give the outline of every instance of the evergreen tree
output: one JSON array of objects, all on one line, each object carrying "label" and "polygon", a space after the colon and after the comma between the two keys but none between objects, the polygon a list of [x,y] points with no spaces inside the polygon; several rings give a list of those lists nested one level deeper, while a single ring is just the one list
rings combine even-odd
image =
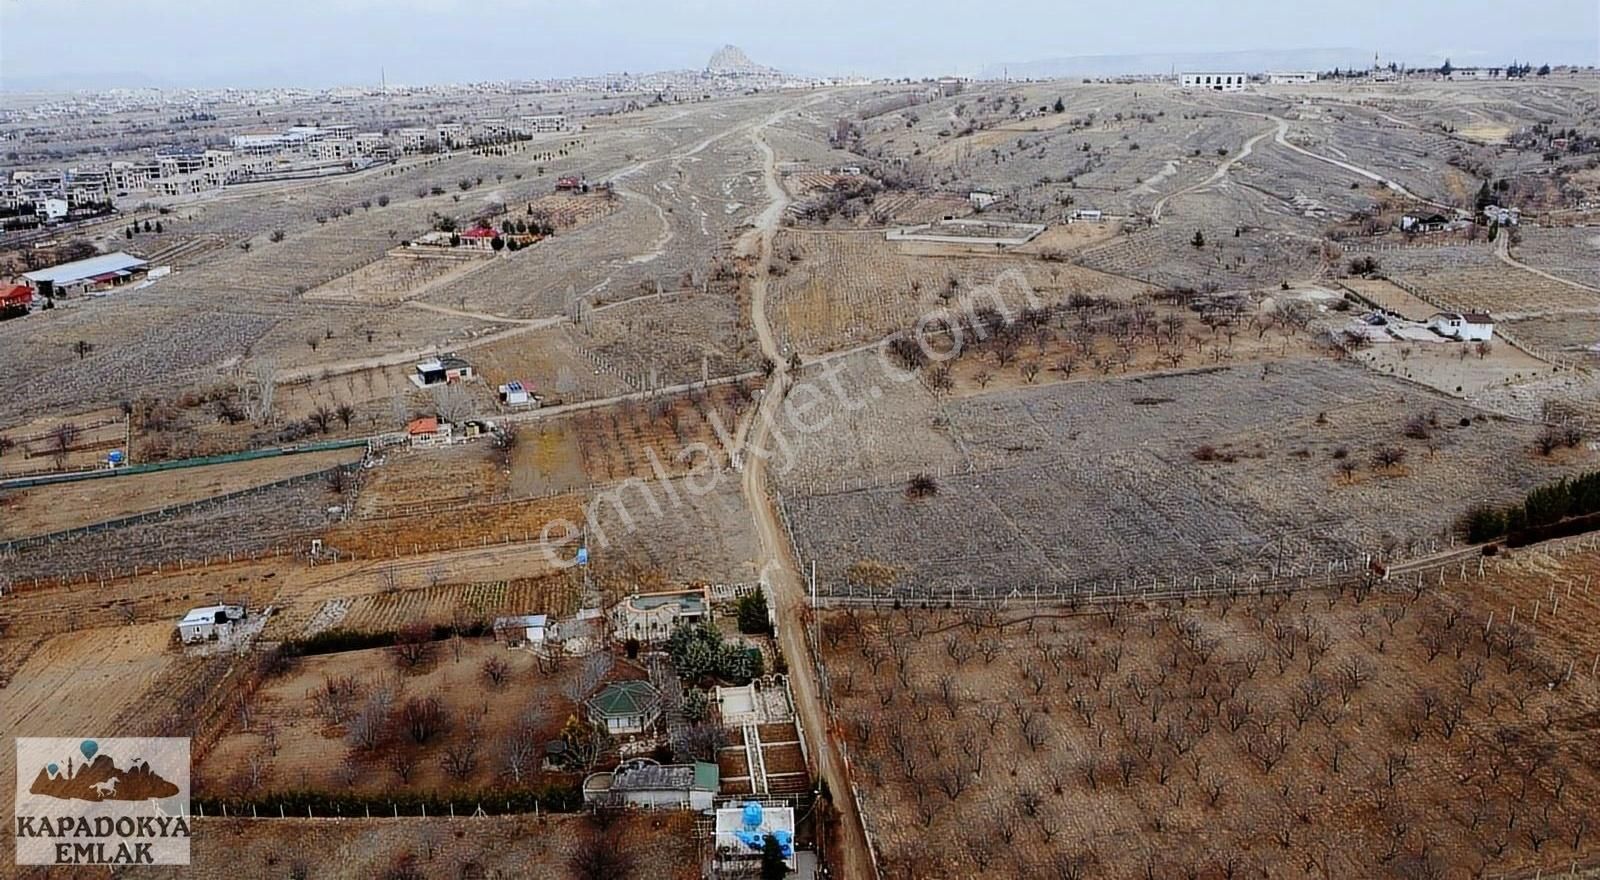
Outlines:
[{"label": "evergreen tree", "polygon": [[760,873],[761,880],[782,880],[788,875],[788,869],[783,856],[781,844],[773,834],[767,834],[764,839],[761,858]]}]

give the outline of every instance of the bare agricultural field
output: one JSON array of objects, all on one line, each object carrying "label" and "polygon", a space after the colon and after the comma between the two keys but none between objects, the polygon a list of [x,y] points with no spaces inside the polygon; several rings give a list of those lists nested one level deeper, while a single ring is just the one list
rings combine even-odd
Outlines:
[{"label": "bare agricultural field", "polygon": [[275,487],[218,505],[206,505],[137,524],[75,536],[47,544],[25,548],[4,561],[8,572],[17,579],[127,574],[135,566],[146,569],[157,564],[187,563],[308,546],[311,539],[330,525],[327,507],[342,506],[348,498],[333,491],[327,482],[316,480]]},{"label": "bare agricultural field", "polygon": [[344,302],[384,305],[401,302],[423,293],[434,285],[447,283],[480,267],[489,259],[488,255],[454,251],[436,254],[404,249],[390,252],[379,259],[306,292],[305,299],[313,301]]},{"label": "bare agricultural field", "polygon": [[546,403],[559,402],[567,403],[622,394],[635,390],[626,380],[620,367],[598,361],[588,342],[568,323],[554,327],[537,329],[498,340],[476,348],[468,355],[488,384],[495,386],[516,379],[532,387],[546,398]]},{"label": "bare agricultural field", "polygon": [[535,578],[468,584],[446,584],[366,594],[348,600],[346,609],[330,626],[360,632],[395,632],[414,625],[441,626],[461,621],[491,623],[497,617],[540,613],[553,615],[568,615],[577,611],[581,598],[581,584],[562,573]]},{"label": "bare agricultural field", "polygon": [[1499,339],[1491,344],[1486,354],[1474,346],[1461,343],[1424,343],[1415,345],[1395,343],[1376,345],[1356,353],[1354,357],[1379,373],[1413,381],[1455,396],[1474,395],[1495,387],[1522,384],[1557,375],[1561,370]]},{"label": "bare agricultural field", "polygon": [[1600,239],[1600,227],[1548,228],[1531,227],[1519,229],[1520,243],[1512,247],[1512,254],[1526,264],[1586,286],[1600,288]]},{"label": "bare agricultural field", "polygon": [[1600,345],[1600,317],[1588,320],[1572,316],[1553,316],[1514,321],[1509,323],[1509,328],[1516,338],[1540,350],[1584,358],[1593,358],[1600,355],[1595,346]]},{"label": "bare agricultural field", "polygon": [[0,493],[0,540],[59,531],[226,494],[360,460],[363,450],[353,449],[267,458],[233,463],[100,479]]},{"label": "bare agricultural field", "polygon": [[[1070,382],[961,396],[913,421],[883,418],[869,407],[805,438],[796,468],[779,478],[802,561],[817,560],[819,591],[859,593],[851,567],[867,560],[891,567],[895,591],[932,595],[1115,588],[1133,578],[1266,574],[1284,565],[1303,570],[1367,552],[1405,557],[1413,541],[1444,536],[1472,503],[1506,499],[1584,466],[1587,455],[1569,461],[1540,458],[1532,449],[1536,426],[1490,418],[1457,401],[1332,361],[1289,360],[1258,366],[1204,368],[1116,379]],[[845,469],[849,459],[829,450],[846,445],[855,450],[894,448],[893,470]],[[937,492],[928,497],[908,498],[906,480],[919,471],[936,475]],[[1402,464],[1379,464],[1378,451],[1399,448]],[[1470,498],[1448,487],[1469,479],[1477,489]]]},{"label": "bare agricultural field", "polygon": [[390,450],[383,455],[383,464],[364,470],[355,514],[360,517],[384,516],[430,505],[471,502],[504,494],[506,483],[499,452],[485,441],[435,448]]},{"label": "bare agricultural field", "polygon": [[1467,269],[1460,270],[1436,269],[1423,273],[1396,276],[1433,300],[1460,310],[1486,311],[1497,317],[1537,316],[1544,313],[1600,310],[1600,293],[1589,292],[1529,273],[1502,266],[1496,266],[1485,270]]},{"label": "bare agricultural field", "polygon": [[[1566,676],[1573,643],[1521,614],[1510,624],[1494,583],[1451,573],[1446,583],[1368,593],[1363,589],[1073,613],[907,611],[831,612],[823,616],[823,643],[838,726],[848,742],[869,828],[881,849],[886,876],[1339,876],[1525,874],[1593,865],[1600,856],[1591,813],[1600,778],[1585,744],[1594,738],[1600,683],[1586,670]],[[1566,631],[1592,629],[1600,604],[1575,596],[1567,602]],[[1523,576],[1541,594],[1560,579]]]},{"label": "bare agricultural field", "polygon": [[908,256],[877,232],[785,232],[775,244],[775,252],[785,258],[773,288],[771,307],[781,339],[791,348],[806,351],[828,351],[876,340],[911,326],[919,316],[935,311],[945,303],[941,296],[954,290],[957,296],[992,282],[1014,308],[1024,303],[1020,286],[996,280],[1008,270],[1019,270],[1042,302],[1059,302],[1076,293],[1128,300],[1147,289],[1141,283],[1068,264],[1021,258],[978,256],[938,258]]}]

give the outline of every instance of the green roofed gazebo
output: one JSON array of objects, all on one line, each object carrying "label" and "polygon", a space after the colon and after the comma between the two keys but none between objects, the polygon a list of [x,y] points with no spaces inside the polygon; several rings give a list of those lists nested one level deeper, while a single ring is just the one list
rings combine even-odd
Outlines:
[{"label": "green roofed gazebo", "polygon": [[628,680],[611,683],[587,701],[589,720],[613,735],[639,734],[648,731],[660,720],[661,700],[658,690],[646,680]]}]

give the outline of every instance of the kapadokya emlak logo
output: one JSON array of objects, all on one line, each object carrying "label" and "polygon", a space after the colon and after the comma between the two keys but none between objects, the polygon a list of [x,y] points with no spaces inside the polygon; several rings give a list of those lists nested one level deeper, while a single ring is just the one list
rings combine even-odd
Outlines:
[{"label": "kapadokya emlak logo", "polygon": [[95,865],[189,864],[189,825],[190,741],[184,737],[16,738],[16,785],[14,824],[17,864],[35,865]]},{"label": "kapadokya emlak logo", "polygon": [[64,765],[55,761],[42,766],[29,789],[29,793],[62,799],[139,801],[172,797],[179,793],[179,787],[152,771],[148,762],[136,756],[132,758],[126,768],[119,768],[111,755],[100,752],[97,740],[85,739],[77,747],[84,761],[80,764],[69,754]]}]

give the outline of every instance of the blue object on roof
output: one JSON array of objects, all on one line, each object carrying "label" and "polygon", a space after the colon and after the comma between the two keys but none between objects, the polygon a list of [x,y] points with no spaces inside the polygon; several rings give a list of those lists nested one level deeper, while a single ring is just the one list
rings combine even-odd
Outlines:
[{"label": "blue object on roof", "polygon": [[117,465],[122,463],[124,459],[123,451],[114,449],[109,452],[107,458],[108,462],[113,465]]},{"label": "blue object on roof", "polygon": [[763,822],[764,818],[764,812],[760,803],[753,801],[745,803],[743,807],[743,822],[747,829],[752,829],[759,828]]}]

